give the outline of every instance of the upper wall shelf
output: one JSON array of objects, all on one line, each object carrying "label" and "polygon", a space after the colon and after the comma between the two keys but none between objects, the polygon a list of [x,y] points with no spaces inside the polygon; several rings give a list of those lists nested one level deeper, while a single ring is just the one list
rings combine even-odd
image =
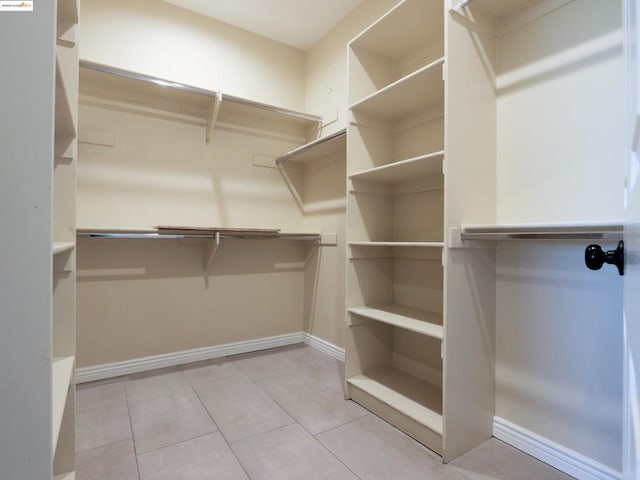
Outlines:
[{"label": "upper wall shelf", "polygon": [[442,2],[436,1],[429,1],[411,2],[403,1],[374,23],[350,42],[350,47],[363,48],[390,59],[396,59],[415,49],[421,45],[440,44],[444,36],[444,27],[442,7]]},{"label": "upper wall shelf", "polygon": [[497,36],[501,36],[535,20],[575,0],[459,0],[453,4],[451,11],[463,16],[469,20],[486,25],[488,17],[493,24],[488,26],[494,31]]},{"label": "upper wall shelf", "polygon": [[322,159],[337,153],[341,153],[345,154],[346,146],[346,129],[342,129],[334,133],[301,146],[277,158],[275,163],[279,166],[289,163],[306,163]]},{"label": "upper wall shelf", "polygon": [[603,239],[619,240],[623,232],[623,224],[620,220],[615,222],[589,223],[591,222],[577,223],[521,224],[481,225],[470,225],[464,226],[460,229],[452,229],[452,237],[457,237],[461,240],[485,240],[489,241],[512,240],[570,240]]},{"label": "upper wall shelf", "polygon": [[380,119],[392,121],[404,116],[433,108],[442,108],[444,100],[444,85],[442,68],[444,63],[444,56],[359,101],[351,105],[351,110],[357,113],[363,113]]},{"label": "upper wall shelf", "polygon": [[308,138],[311,130],[318,129],[322,121],[321,117],[218,92],[208,90],[95,63],[86,61],[80,61],[80,94],[108,103],[125,104],[137,110],[150,109],[154,111],[165,112],[175,118],[197,123],[205,127],[205,141],[210,142],[215,126],[227,124],[302,139]]}]

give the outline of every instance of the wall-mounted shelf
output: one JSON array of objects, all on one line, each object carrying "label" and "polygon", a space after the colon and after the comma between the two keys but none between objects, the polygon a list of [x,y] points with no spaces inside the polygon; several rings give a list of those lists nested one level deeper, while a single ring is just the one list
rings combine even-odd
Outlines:
[{"label": "wall-mounted shelf", "polygon": [[276,163],[279,167],[286,163],[306,163],[321,159],[340,152],[344,152],[346,147],[346,128],[301,146],[281,156],[276,158]]},{"label": "wall-mounted shelf", "polygon": [[106,102],[126,104],[141,111],[148,109],[165,112],[173,116],[188,121],[201,123],[205,131],[205,139],[207,143],[211,140],[215,126],[231,125],[267,131],[292,137],[306,139],[310,129],[319,128],[322,121],[321,117],[224,93],[191,86],[113,67],[86,61],[80,61],[81,93]]},{"label": "wall-mounted shelf", "polygon": [[435,61],[404,77],[351,105],[350,108],[353,112],[366,114],[383,120],[394,120],[404,116],[409,116],[417,112],[428,110],[442,105],[444,100],[444,85],[442,71],[444,63],[444,57]]},{"label": "wall-mounted shelf", "polygon": [[302,233],[282,232],[278,229],[262,229],[240,228],[212,227],[168,226],[158,226],[154,228],[123,229],[83,228],[77,228],[77,236],[101,239],[159,239],[163,240],[172,239],[201,239],[205,241],[203,256],[203,268],[207,269],[211,264],[218,250],[222,239],[280,240],[284,240],[300,242],[313,242],[319,245],[323,237],[320,233]]},{"label": "wall-mounted shelf", "polygon": [[443,338],[442,314],[438,313],[425,311],[401,305],[394,304],[375,307],[370,307],[366,306],[349,308],[347,312],[377,321],[442,340]]},{"label": "wall-mounted shelf", "polygon": [[451,236],[452,240],[458,239],[462,241],[471,240],[497,241],[512,240],[580,240],[603,239],[619,240],[623,232],[623,224],[620,220],[612,222],[592,223],[588,222],[536,224],[473,225],[467,225],[460,228],[451,228]]},{"label": "wall-mounted shelf", "polygon": [[357,172],[349,175],[349,179],[354,179],[381,182],[399,182],[404,181],[418,177],[436,174],[441,174],[443,171],[444,150],[424,155]]},{"label": "wall-mounted shelf", "polygon": [[68,393],[73,373],[75,359],[73,355],[66,357],[55,357],[52,361],[52,412],[53,416],[52,425],[52,439],[53,451],[55,452],[62,423],[62,419],[65,408]]}]

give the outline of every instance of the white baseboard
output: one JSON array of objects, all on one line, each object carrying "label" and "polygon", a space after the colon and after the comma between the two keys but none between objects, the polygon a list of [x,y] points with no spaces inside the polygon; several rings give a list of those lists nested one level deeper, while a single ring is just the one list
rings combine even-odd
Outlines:
[{"label": "white baseboard", "polygon": [[308,345],[315,349],[320,351],[344,363],[345,361],[345,350],[333,344],[313,335],[308,333],[304,333],[304,342]]},{"label": "white baseboard", "polygon": [[493,435],[500,440],[538,459],[579,480],[622,480],[622,474],[592,459],[580,454],[539,435],[499,417],[494,417]]},{"label": "white baseboard", "polygon": [[78,368],[75,375],[76,383],[82,383],[163,368],[222,357],[301,343],[307,343],[315,348],[324,351],[307,341],[307,334],[302,332],[287,334],[226,344],[141,358],[95,366]]}]

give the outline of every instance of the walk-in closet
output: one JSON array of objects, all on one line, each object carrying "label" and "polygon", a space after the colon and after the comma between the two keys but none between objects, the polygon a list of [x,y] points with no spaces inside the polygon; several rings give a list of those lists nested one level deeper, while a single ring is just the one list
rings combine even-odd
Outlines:
[{"label": "walk-in closet", "polygon": [[626,409],[632,396],[623,324],[635,247],[623,254],[634,171],[627,169],[629,74],[634,50],[626,40],[634,19],[633,0],[241,0],[59,0],[52,2],[0,2],[3,78],[0,118],[0,218],[5,226],[0,264],[0,360],[0,480],[321,479],[565,480],[636,479],[628,452],[633,430]]}]

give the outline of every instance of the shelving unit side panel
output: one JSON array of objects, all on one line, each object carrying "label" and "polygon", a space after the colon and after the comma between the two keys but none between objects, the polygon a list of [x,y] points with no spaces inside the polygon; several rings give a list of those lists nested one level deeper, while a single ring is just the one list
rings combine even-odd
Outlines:
[{"label": "shelving unit side panel", "polygon": [[498,40],[497,103],[498,114],[497,187],[497,223],[538,223],[604,220],[623,217],[623,187],[625,179],[624,122],[624,61],[622,46],[620,2],[605,3],[591,0],[567,4],[552,13],[509,33]]},{"label": "shelving unit side panel", "polygon": [[[445,26],[447,67],[445,78],[446,90],[445,105],[446,115],[445,138],[445,230],[470,222],[495,224],[496,214],[496,47],[494,38],[490,31],[465,20],[456,14],[448,12]],[[449,462],[492,436],[495,392],[494,366],[495,360],[495,249],[488,248],[469,250],[444,249],[444,381],[443,460]]]},{"label": "shelving unit side panel", "polygon": [[[53,206],[53,237],[55,242],[75,242],[76,238],[75,224],[76,222],[76,165],[74,159],[69,163],[65,163],[55,162],[54,167]],[[75,153],[75,147],[73,149]]]},{"label": "shelving unit side panel", "polygon": [[446,279],[444,353],[444,461],[448,462],[468,451],[492,436],[495,402],[495,327],[496,303],[495,249],[449,249],[446,255]]},{"label": "shelving unit side panel", "polygon": [[75,467],[75,379],[72,372],[71,379],[71,387],[68,392],[61,423],[53,464],[53,471],[54,475],[60,474],[66,472],[73,471]]},{"label": "shelving unit side panel", "polygon": [[73,266],[73,270],[66,270],[54,273],[53,280],[53,305],[52,334],[53,356],[68,356],[75,355],[75,346],[76,302],[76,291],[75,284],[76,280],[75,263],[75,252],[72,252],[69,260]]},{"label": "shelving unit side panel", "polygon": [[446,117],[445,140],[445,209],[446,213],[445,230],[464,224],[494,224],[496,217],[496,92],[495,86],[496,68],[495,38],[489,32],[462,19],[454,13],[447,13],[447,64],[445,82],[447,86],[445,103]]},{"label": "shelving unit side panel", "polygon": [[443,269],[441,260],[428,260],[409,258],[394,258],[393,263],[393,297],[396,304],[404,305],[422,310],[443,313]]}]

